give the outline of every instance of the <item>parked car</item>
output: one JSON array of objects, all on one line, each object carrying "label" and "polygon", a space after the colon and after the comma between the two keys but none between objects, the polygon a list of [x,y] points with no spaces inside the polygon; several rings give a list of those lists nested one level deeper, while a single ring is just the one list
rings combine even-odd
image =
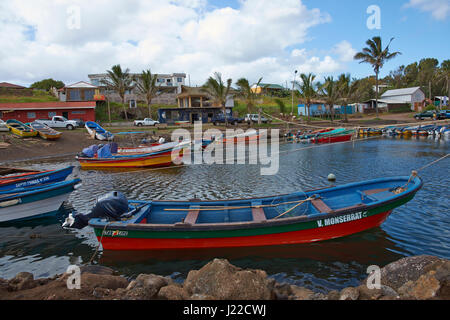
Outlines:
[{"label": "parked car", "polygon": [[5,122],[1,119],[0,120],[0,131],[7,131],[5,132],[9,131],[9,128],[7,127]]},{"label": "parked car", "polygon": [[84,127],[85,125],[85,123],[83,119],[72,119],[77,122],[78,127]]},{"label": "parked car", "polygon": [[449,119],[450,117],[450,110],[441,110],[438,114],[438,119]]},{"label": "parked car", "polygon": [[71,120],[69,120],[62,116],[53,116],[51,120],[41,119],[35,120],[36,122],[44,124],[52,128],[65,128],[69,130],[72,130],[78,127],[78,125],[77,121]]},{"label": "parked car", "polygon": [[[244,118],[239,118],[228,115],[227,118],[227,122],[231,124],[236,125],[239,123],[242,123],[244,120]],[[225,117],[222,115],[224,114],[220,114],[215,116],[212,118],[212,121],[214,125],[218,125],[220,123],[225,123]]]},{"label": "parked car", "polygon": [[[258,123],[259,114],[247,114],[243,120],[249,124],[252,122],[254,123]],[[261,115],[261,122],[264,123],[269,123],[272,121]]]},{"label": "parked car", "polygon": [[435,114],[436,114],[436,111],[430,110],[417,114],[415,114],[414,117],[417,120],[421,120],[425,118],[429,118],[433,119]]},{"label": "parked car", "polygon": [[159,121],[152,120],[151,118],[146,118],[143,120],[135,120],[134,123],[135,126],[156,126],[154,125],[159,124]]}]

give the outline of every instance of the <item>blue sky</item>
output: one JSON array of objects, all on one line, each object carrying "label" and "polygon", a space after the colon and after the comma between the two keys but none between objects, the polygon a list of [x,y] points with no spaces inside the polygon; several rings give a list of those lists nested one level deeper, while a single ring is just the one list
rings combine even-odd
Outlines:
[{"label": "blue sky", "polygon": [[[200,85],[215,72],[221,72],[224,78],[238,79],[244,77],[255,83],[262,76],[264,82],[284,84],[292,81],[294,70],[304,73],[314,72],[319,80],[326,76],[349,72],[354,77],[365,77],[373,73],[371,66],[352,60],[353,55],[364,47],[366,40],[374,36],[381,36],[385,44],[394,36],[391,51],[401,51],[402,55],[387,63],[382,70],[381,77],[400,66],[433,56],[441,62],[449,57],[448,37],[450,10],[450,0],[241,0],[109,0],[106,7],[103,0],[11,0],[0,2],[0,80],[25,85],[47,78],[61,80],[68,84],[88,80],[87,74],[103,73],[117,63],[135,73],[149,68],[155,73],[187,73],[193,85]],[[369,30],[366,23],[370,15],[366,11],[370,5],[378,5],[381,13],[381,30]]]}]

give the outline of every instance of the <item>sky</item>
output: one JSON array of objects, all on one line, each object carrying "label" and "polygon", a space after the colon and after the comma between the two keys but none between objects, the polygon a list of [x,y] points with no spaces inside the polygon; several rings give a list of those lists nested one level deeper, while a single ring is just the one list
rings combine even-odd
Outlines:
[{"label": "sky", "polygon": [[359,78],[371,75],[373,71],[369,65],[353,60],[354,54],[362,49],[369,38],[381,36],[385,46],[392,37],[391,51],[401,51],[401,55],[385,64],[381,72],[381,78],[401,65],[406,65],[427,57],[437,58],[440,62],[449,58],[450,0],[222,0],[9,0],[0,2],[0,82],[4,81],[27,86],[36,81],[48,78],[62,81],[67,84],[88,80],[88,74],[104,72],[116,64],[137,73],[150,68],[153,73],[186,73],[191,85],[201,85],[215,72],[220,72],[224,79],[232,78],[234,82],[243,77],[253,83],[262,77],[264,83],[273,83],[290,86],[296,70],[300,73],[314,73],[320,81],[326,76],[347,73]]}]

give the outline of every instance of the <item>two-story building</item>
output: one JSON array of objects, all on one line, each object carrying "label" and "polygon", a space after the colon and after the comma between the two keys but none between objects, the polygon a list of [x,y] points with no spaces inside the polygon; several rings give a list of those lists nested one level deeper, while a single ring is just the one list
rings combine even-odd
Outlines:
[{"label": "two-story building", "polygon": [[[156,104],[175,105],[177,102],[177,95],[181,90],[181,86],[185,85],[186,73],[173,73],[171,74],[157,74],[157,85],[164,88],[164,92],[153,99],[151,104]],[[102,74],[89,74],[88,77],[92,85],[98,87],[101,94],[107,97],[111,102],[122,102],[118,93],[111,90],[107,90],[102,81],[107,80],[108,76],[105,72]],[[134,88],[125,92],[125,102],[131,107],[136,106],[138,101],[145,101],[144,96],[140,94],[136,88]],[[142,74],[132,73],[129,75],[133,78],[139,78]]]}]

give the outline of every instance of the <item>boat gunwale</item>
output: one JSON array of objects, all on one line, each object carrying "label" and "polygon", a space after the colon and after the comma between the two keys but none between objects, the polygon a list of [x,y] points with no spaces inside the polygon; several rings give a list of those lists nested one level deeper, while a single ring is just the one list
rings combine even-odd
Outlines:
[{"label": "boat gunwale", "polygon": [[[0,203],[2,202],[16,199],[34,195],[50,191],[61,189],[65,187],[72,186],[74,186],[80,183],[81,183],[81,179],[77,178],[75,179],[66,181],[58,182],[48,186],[44,186],[42,187],[36,186],[36,189],[23,192],[15,193],[11,192],[11,196],[0,197]],[[14,192],[14,189],[10,190]]]},{"label": "boat gunwale", "polygon": [[[126,223],[126,221],[106,222],[101,219],[91,219],[88,224],[93,228],[109,230],[146,231],[180,231],[184,232],[195,231],[213,231],[228,230],[253,229],[279,226],[310,222],[324,219],[333,218],[357,212],[361,212],[372,210],[396,202],[414,195],[422,188],[423,182],[421,178],[417,176],[418,182],[411,190],[406,191],[392,197],[387,200],[380,200],[370,204],[362,204],[359,206],[351,206],[335,210],[329,213],[316,213],[313,217],[303,216],[289,217],[281,219],[273,219],[262,221],[254,221],[219,223],[186,224],[182,223],[170,224],[158,224]],[[348,184],[336,187],[327,188],[326,191],[343,189],[363,184],[363,182]],[[257,199],[265,199],[279,196],[269,196],[265,197],[227,200],[227,202],[232,201],[243,201]],[[169,202],[160,200],[154,201],[129,201],[132,203],[147,203],[151,205],[155,203]],[[390,178],[370,180],[365,182],[381,182],[384,180],[396,180],[396,178],[406,178],[404,177],[393,177]],[[196,202],[177,201],[175,200],[170,202],[184,203],[192,205]],[[221,202],[224,200],[207,200],[202,202]],[[297,193],[286,194],[293,195]]]}]

